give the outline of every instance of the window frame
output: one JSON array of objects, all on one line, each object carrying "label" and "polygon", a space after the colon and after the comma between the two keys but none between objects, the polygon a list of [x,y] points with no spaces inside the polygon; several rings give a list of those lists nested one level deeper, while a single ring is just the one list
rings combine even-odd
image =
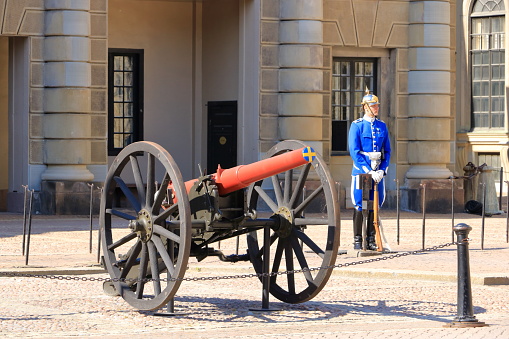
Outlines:
[{"label": "window frame", "polygon": [[[352,122],[363,116],[361,107],[360,100],[356,101],[355,96],[355,62],[371,62],[373,66],[372,77],[373,78],[372,83],[373,88],[369,90],[378,96],[379,73],[378,73],[380,58],[376,57],[344,57],[336,56],[338,57],[333,57],[331,71],[331,105],[330,103],[331,111],[331,156],[340,156],[349,155],[348,144],[348,134]],[[350,92],[349,90],[350,103],[349,107],[350,111],[349,115],[346,120],[334,119],[334,108],[337,107],[334,97],[334,93],[339,91],[334,86],[335,73],[334,72],[334,66],[335,62],[350,62],[350,67],[353,71],[349,76],[349,80]],[[346,150],[340,150],[334,149],[334,122],[346,122],[346,129],[343,142],[346,146]],[[364,96],[364,89],[361,96]]]},{"label": "window frame", "polygon": [[121,148],[115,147],[114,142],[115,129],[114,96],[115,87],[114,80],[114,58],[117,56],[133,56],[133,94],[132,101],[133,105],[132,122],[133,126],[132,133],[132,139],[131,143],[143,140],[143,126],[144,96],[144,49],[126,49],[110,48],[108,51],[108,156],[116,156],[126,145]]},{"label": "window frame", "polygon": [[[507,85],[505,81],[505,57],[506,49],[505,22],[506,18],[505,11],[498,10],[473,12],[479,0],[472,2],[468,20],[468,25],[469,29],[468,36],[468,53],[470,64],[469,68],[470,78],[469,86],[470,90],[470,131],[503,131],[507,128],[506,124],[507,116],[507,99],[505,93],[505,86]],[[478,87],[481,88],[485,80],[482,74],[480,80],[475,78],[475,74],[474,66],[480,67],[482,73],[482,68],[488,66],[488,94],[479,89],[479,94],[474,97],[475,92],[475,84],[478,83]],[[478,32],[474,33],[474,20],[488,18],[490,27],[488,33],[482,32]],[[483,98],[488,100],[488,109],[487,113],[483,113],[484,109],[477,112],[473,109],[480,106],[475,104],[475,98],[478,98],[478,102],[482,102]],[[492,28],[493,18],[503,17],[503,30],[495,32]],[[487,41],[482,38],[483,34],[488,36],[487,45],[487,49],[481,48],[475,50],[473,41],[475,36],[481,37],[478,43],[484,44]],[[474,55],[478,54],[481,59],[486,51],[489,63],[481,63],[474,65]],[[502,34],[500,42],[503,47],[498,49],[492,48],[493,40],[496,36]],[[493,69],[495,66],[504,69],[501,75],[496,80],[493,76]],[[476,118],[480,118],[482,114],[487,115],[487,127],[481,123],[476,125]],[[493,86],[494,81],[502,84],[501,94],[494,93]],[[493,111],[493,100],[497,98],[501,99],[500,110]],[[498,121],[498,126],[494,126],[494,113],[499,115],[502,113]],[[499,56],[499,62],[493,61],[494,52],[498,52],[502,57]]]}]

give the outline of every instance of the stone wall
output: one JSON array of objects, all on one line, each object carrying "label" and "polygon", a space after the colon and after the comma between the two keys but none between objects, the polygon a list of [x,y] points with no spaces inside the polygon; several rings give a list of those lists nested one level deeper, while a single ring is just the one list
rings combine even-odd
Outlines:
[{"label": "stone wall", "polygon": [[44,0],[0,0],[0,34],[12,36],[27,36],[42,35],[44,30]]}]

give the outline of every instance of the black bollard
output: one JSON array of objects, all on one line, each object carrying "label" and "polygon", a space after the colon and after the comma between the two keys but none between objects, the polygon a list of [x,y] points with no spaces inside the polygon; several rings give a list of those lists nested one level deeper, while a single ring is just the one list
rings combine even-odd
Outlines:
[{"label": "black bollard", "polygon": [[468,234],[472,229],[468,224],[461,223],[453,227],[453,229],[457,236],[457,248],[458,266],[457,283],[458,287],[457,302],[457,317],[454,318],[452,322],[443,327],[478,327],[489,326],[483,322],[479,322],[474,315],[473,309],[469,262],[469,245]]}]

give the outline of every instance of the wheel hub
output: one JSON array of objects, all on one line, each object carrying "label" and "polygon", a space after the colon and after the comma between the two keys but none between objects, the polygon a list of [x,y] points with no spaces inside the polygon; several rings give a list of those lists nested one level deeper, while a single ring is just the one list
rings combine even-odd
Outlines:
[{"label": "wheel hub", "polygon": [[141,241],[146,242],[150,240],[152,236],[153,232],[153,225],[151,215],[147,210],[143,209],[137,214],[137,219],[130,221],[129,226],[133,232],[137,233],[138,237]]},{"label": "wheel hub", "polygon": [[281,238],[285,238],[289,236],[290,236],[293,226],[293,216],[291,211],[287,207],[283,206],[281,207],[280,207],[275,215],[278,217],[279,221],[279,227],[276,231],[276,232]]}]

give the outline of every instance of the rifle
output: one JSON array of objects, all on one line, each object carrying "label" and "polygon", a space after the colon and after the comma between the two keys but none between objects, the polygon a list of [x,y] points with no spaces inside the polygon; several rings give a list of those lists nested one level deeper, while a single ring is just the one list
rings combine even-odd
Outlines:
[{"label": "rifle", "polygon": [[373,209],[374,212],[373,215],[374,216],[373,221],[375,232],[376,243],[378,252],[382,252],[383,251],[383,247],[380,230],[378,219],[379,199],[378,183],[375,182],[374,188]]}]

